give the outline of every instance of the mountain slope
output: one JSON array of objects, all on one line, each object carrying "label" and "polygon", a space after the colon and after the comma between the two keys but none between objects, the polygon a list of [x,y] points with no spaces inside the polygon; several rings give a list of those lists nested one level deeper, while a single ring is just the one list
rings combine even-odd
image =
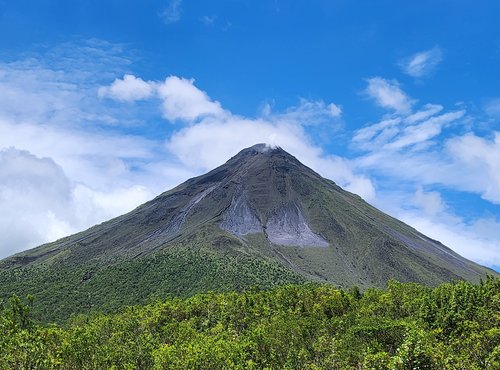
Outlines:
[{"label": "mountain slope", "polygon": [[151,296],[162,296],[168,293],[183,295],[205,290],[243,289],[254,284],[263,287],[306,280],[332,283],[343,286],[384,286],[390,278],[433,285],[455,279],[476,280],[494,272],[465,259],[440,243],[427,237],[405,224],[379,211],[354,194],[344,191],[333,182],[323,178],[283,150],[259,144],[242,151],[223,165],[204,175],[191,179],[128,213],[82,232],[0,261],[0,294],[5,295],[15,292],[31,292],[60,310],[62,316],[74,311],[75,301],[80,311],[91,308],[114,308],[124,304],[139,303]]}]

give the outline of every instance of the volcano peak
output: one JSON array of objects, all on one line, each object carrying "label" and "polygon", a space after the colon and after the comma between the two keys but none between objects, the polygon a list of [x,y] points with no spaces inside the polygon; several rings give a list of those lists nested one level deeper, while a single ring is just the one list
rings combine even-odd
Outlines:
[{"label": "volcano peak", "polygon": [[[376,209],[357,196],[342,189],[332,181],[322,177],[281,148],[261,143],[242,150],[227,162],[204,175],[188,180],[128,213],[85,231],[13,256],[0,262],[0,278],[11,275],[12,270],[23,269],[22,280],[0,287],[0,293],[13,287],[27,287],[30,281],[43,281],[50,285],[52,280],[44,280],[37,274],[56,271],[62,280],[56,283],[69,288],[60,292],[60,302],[68,302],[67,296],[93,287],[94,281],[117,281],[116,287],[108,290],[110,299],[120,291],[124,302],[136,304],[137,283],[130,275],[142,283],[144,297],[154,293],[164,294],[223,289],[240,289],[257,284],[264,286],[305,280],[326,282],[342,286],[357,285],[361,287],[384,286],[391,279],[435,285],[446,281],[464,279],[474,281],[494,272],[465,259],[440,243],[427,237],[411,227]],[[95,274],[82,285],[82,275],[88,272]],[[79,302],[80,296],[74,296],[74,301]],[[29,275],[33,280],[23,278]]]},{"label": "volcano peak", "polygon": [[274,155],[280,153],[286,153],[281,147],[272,145],[265,143],[259,143],[250,147],[243,149],[232,158],[237,158],[244,157],[260,155],[264,154],[265,155]]}]

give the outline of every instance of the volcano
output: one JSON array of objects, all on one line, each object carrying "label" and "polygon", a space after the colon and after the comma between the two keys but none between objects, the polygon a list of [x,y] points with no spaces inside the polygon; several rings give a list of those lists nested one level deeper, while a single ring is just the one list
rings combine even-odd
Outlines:
[{"label": "volcano", "polygon": [[223,165],[201,176],[193,178],[123,215],[79,233],[16,255],[0,261],[0,292],[2,296],[32,293],[41,304],[39,315],[56,321],[73,313],[96,309],[111,310],[171,294],[185,296],[201,291],[240,290],[255,286],[264,288],[287,283],[320,282],[346,287],[355,285],[361,288],[385,286],[388,280],[410,281],[432,286],[453,280],[477,281],[488,274],[497,275],[494,271],[467,260],[439,242],[428,237],[400,221],[378,210],[353,193],[348,192],[304,165],[282,148],[259,144],[243,150]]}]

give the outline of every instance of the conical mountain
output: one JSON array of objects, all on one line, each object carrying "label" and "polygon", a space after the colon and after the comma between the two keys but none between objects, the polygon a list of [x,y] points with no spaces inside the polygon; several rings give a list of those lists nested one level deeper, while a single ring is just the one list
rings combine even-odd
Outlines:
[{"label": "conical mountain", "polygon": [[476,281],[495,272],[463,258],[445,246],[369,205],[358,196],[342,189],[332,181],[322,177],[280,148],[271,148],[263,143],[243,150],[224,164],[204,175],[191,179],[130,212],[85,231],[13,256],[0,262],[1,295],[33,293],[45,305],[40,310],[51,319],[61,319],[72,313],[95,308],[112,310],[126,304],[141,303],[153,296],[163,296],[170,293],[184,295],[206,290],[243,289],[252,286],[268,287],[278,284],[311,281],[326,282],[342,286],[384,286],[389,279],[434,285],[447,281],[461,279]]}]

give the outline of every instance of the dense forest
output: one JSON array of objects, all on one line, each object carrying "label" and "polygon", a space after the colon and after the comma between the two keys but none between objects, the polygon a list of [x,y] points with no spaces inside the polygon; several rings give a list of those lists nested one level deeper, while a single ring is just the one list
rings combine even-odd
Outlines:
[{"label": "dense forest", "polygon": [[325,285],[289,285],[268,290],[253,289],[240,293],[214,293],[198,294],[188,298],[172,298],[142,306],[129,307],[116,314],[92,313],[73,317],[63,324],[42,324],[31,318],[30,310],[38,304],[29,296],[24,299],[14,296],[0,306],[0,369],[405,369],[500,369],[500,279],[489,278],[477,285],[462,281],[431,288],[416,284],[391,281],[385,289],[371,289],[361,292],[356,288],[344,290]]}]

